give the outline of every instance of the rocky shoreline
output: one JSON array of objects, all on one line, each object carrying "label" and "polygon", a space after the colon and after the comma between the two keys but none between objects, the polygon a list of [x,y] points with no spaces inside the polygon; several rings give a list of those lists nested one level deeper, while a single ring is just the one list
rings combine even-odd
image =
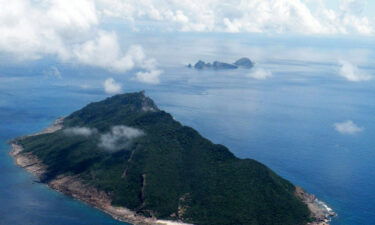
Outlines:
[{"label": "rocky shoreline", "polygon": [[[46,183],[49,187],[62,193],[84,202],[89,205],[98,209],[110,215],[115,219],[124,222],[130,223],[136,225],[190,225],[188,224],[176,221],[161,220],[154,218],[147,218],[139,215],[135,212],[123,207],[116,207],[111,205],[111,199],[108,194],[84,183],[78,176],[71,176],[61,175]],[[14,158],[16,164],[36,176],[36,178],[41,179],[47,168],[38,158],[30,153],[23,153],[23,147],[17,141],[23,139],[21,138],[55,132],[62,129],[63,118],[58,118],[52,125],[40,132],[26,136],[17,138],[10,142],[11,146],[11,150],[9,154]]]},{"label": "rocky shoreline", "polygon": [[295,192],[296,196],[300,198],[308,207],[310,211],[313,218],[315,218],[315,221],[307,224],[308,225],[328,225],[332,218],[336,216],[336,213],[329,207],[323,202],[317,199],[316,196],[305,192],[301,187],[296,187],[296,191]]},{"label": "rocky shoreline", "polygon": [[[60,175],[46,184],[51,188],[74,198],[82,201],[110,215],[115,219],[137,225],[192,225],[177,221],[160,220],[156,218],[148,218],[140,215],[133,211],[123,207],[118,207],[111,205],[111,197],[106,193],[86,184],[77,176]],[[9,154],[15,159],[15,163],[29,172],[33,174],[39,179],[45,174],[47,167],[35,156],[30,153],[23,153],[23,147],[17,141],[26,137],[55,132],[63,128],[63,118],[59,118],[52,125],[40,132],[30,135],[14,139],[10,142],[11,146],[11,150]],[[327,205],[320,201],[313,195],[306,193],[302,188],[297,187],[295,193],[308,207],[315,221],[305,225],[328,225],[331,218],[336,215]]]}]

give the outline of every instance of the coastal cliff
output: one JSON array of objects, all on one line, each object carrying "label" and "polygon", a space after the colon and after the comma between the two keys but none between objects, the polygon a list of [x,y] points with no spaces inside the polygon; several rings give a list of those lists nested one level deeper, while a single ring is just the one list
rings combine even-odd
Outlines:
[{"label": "coastal cliff", "polygon": [[17,164],[36,175],[40,180],[54,189],[85,202],[111,215],[116,219],[134,224],[226,224],[265,224],[270,225],[301,224],[322,225],[330,219],[326,209],[318,205],[316,199],[275,174],[257,161],[237,159],[223,146],[215,145],[203,138],[191,128],[182,126],[154,104],[155,103],[141,92],[115,96],[98,103],[93,103],[63,119],[58,120],[53,126],[37,134],[14,139],[11,153]]}]

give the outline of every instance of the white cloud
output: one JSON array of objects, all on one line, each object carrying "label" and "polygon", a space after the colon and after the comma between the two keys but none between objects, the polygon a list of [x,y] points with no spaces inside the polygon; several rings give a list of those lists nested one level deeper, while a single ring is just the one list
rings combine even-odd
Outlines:
[{"label": "white cloud", "polygon": [[103,134],[100,136],[100,140],[99,147],[103,148],[106,150],[111,152],[115,152],[122,149],[127,148],[131,145],[134,139],[142,136],[145,135],[143,131],[138,129],[126,126],[120,125],[112,127],[110,132]]},{"label": "white cloud", "polygon": [[272,72],[268,70],[261,68],[257,68],[255,69],[248,74],[247,75],[247,76],[255,79],[262,80],[272,77]]},{"label": "white cloud", "polygon": [[118,94],[118,93],[122,92],[122,88],[120,84],[116,82],[113,78],[109,78],[105,80],[103,84],[105,92],[108,94]]},{"label": "white cloud", "polygon": [[143,69],[143,70],[136,73],[135,79],[139,81],[139,82],[151,84],[159,84],[160,82],[160,76],[163,72],[162,70],[158,69],[157,63],[155,59],[143,59],[141,58],[143,57],[139,57],[137,58],[142,59],[142,64],[138,67]]},{"label": "white cloud", "polygon": [[356,82],[372,80],[372,76],[363,71],[359,70],[357,66],[349,62],[344,60],[340,60],[339,63],[340,68],[339,69],[339,75],[345,78],[349,81]]},{"label": "white cloud", "polygon": [[347,120],[347,121],[336,123],[334,125],[335,130],[340,133],[343,134],[355,134],[363,131],[365,129],[361,127],[360,127],[352,121],[351,120]]},{"label": "white cloud", "polygon": [[68,128],[64,129],[64,133],[67,135],[74,136],[81,136],[88,137],[92,135],[97,133],[98,131],[95,129],[90,128],[86,127],[71,127],[73,128]]},{"label": "white cloud", "polygon": [[49,9],[47,12],[47,16],[52,20],[55,26],[62,27],[66,32],[71,26],[83,28],[81,29],[85,30],[90,29],[92,25],[98,24],[99,20],[97,10],[96,12],[96,7],[94,2],[86,0],[69,1],[63,0],[54,0],[50,1],[44,1],[50,4]]},{"label": "white cloud", "polygon": [[[318,0],[231,0],[224,1],[220,0],[172,0],[168,1],[162,0],[130,0],[126,1],[118,0],[97,0],[98,8],[107,16],[121,18],[137,29],[144,27],[157,30],[204,31],[235,32],[295,33],[312,34],[362,34],[366,35],[374,33],[373,21],[363,15],[363,11],[364,7],[363,0],[343,0],[337,9],[332,9],[326,6],[324,1]],[[144,26],[148,22],[154,26]]]},{"label": "white cloud", "polygon": [[[8,54],[20,60],[33,60],[48,56],[55,56],[63,62],[83,64],[106,69],[112,72],[123,73],[135,68],[142,69],[148,72],[152,72],[147,65],[150,61],[156,61],[147,57],[142,47],[138,45],[128,45],[128,50],[122,50],[126,47],[120,45],[120,41],[115,31],[105,31],[102,25],[103,16],[101,11],[97,10],[96,1],[84,0],[69,1],[63,0],[45,0],[41,1],[27,0],[14,0],[10,1],[0,0],[1,9],[0,14],[0,53]],[[180,15],[180,21],[184,16]]]},{"label": "white cloud", "polygon": [[119,43],[116,33],[110,32],[100,31],[95,39],[87,41],[82,44],[76,46],[74,50],[74,57],[80,62],[87,65],[101,67],[116,72],[125,72],[132,69],[136,66],[143,67],[144,61],[147,61],[144,51],[142,47],[138,45],[132,45],[127,52],[122,52]]},{"label": "white cloud", "polygon": [[155,70],[148,71],[144,72],[137,72],[136,77],[137,80],[141,82],[152,84],[159,84],[160,82],[159,76],[161,75],[163,71],[155,69]]},{"label": "white cloud", "polygon": [[98,14],[94,2],[87,0],[70,1],[60,0],[42,1],[20,0],[7,1],[5,0],[0,0],[1,9],[0,14],[0,51],[12,54],[23,59],[32,59],[39,58],[46,54],[51,54],[56,55],[62,59],[66,58],[69,54],[69,48],[66,46],[71,42],[80,41],[82,37],[86,37],[90,35],[91,28],[95,27],[99,22]]},{"label": "white cloud", "polygon": [[115,18],[119,19],[115,24],[127,25],[135,30],[146,30],[212,32],[248,32],[271,33],[326,34],[350,34],[373,35],[374,29],[373,20],[363,15],[365,5],[363,0],[343,0],[340,6],[335,9],[328,8],[322,0],[230,0],[226,1],[218,0],[136,0],[78,0],[74,1],[60,0],[0,0],[0,53],[10,55],[22,60],[33,60],[45,57],[56,57],[64,62],[82,64],[106,69],[112,72],[123,73],[133,69],[141,70],[134,76],[138,81],[155,84],[160,82],[159,76],[163,72],[155,66],[154,59],[148,58],[141,46],[123,43],[116,31],[118,26],[107,26]]}]

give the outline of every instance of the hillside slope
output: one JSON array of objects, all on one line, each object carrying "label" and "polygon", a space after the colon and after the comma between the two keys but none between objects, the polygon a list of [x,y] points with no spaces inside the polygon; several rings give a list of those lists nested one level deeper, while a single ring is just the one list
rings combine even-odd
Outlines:
[{"label": "hillside slope", "polygon": [[63,174],[77,176],[86,183],[109,194],[113,205],[123,206],[146,216],[182,221],[202,225],[300,225],[308,223],[310,212],[304,203],[295,196],[295,186],[255,160],[237,158],[224,146],[215,144],[203,137],[196,131],[175,121],[171,115],[159,109],[150,98],[146,97],[143,92],[138,92],[113,96],[102,101],[90,104],[66,117],[63,122],[63,129],[50,133],[23,138],[18,141],[23,147],[23,151],[32,153],[47,166],[47,171],[43,174],[42,181],[47,182]]}]

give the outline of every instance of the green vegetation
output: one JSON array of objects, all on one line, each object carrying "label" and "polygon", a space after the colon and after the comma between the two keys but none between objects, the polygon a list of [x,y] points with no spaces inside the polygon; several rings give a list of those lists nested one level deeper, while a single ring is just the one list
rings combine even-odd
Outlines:
[{"label": "green vegetation", "polygon": [[[61,174],[70,174],[79,175],[84,181],[110,193],[114,204],[124,206],[147,216],[169,219],[180,219],[186,222],[204,225],[303,225],[309,220],[309,210],[294,194],[295,187],[291,183],[277,175],[259,162],[249,159],[238,159],[225,146],[214,144],[200,135],[197,131],[174,120],[171,115],[158,109],[151,99],[142,92],[114,96],[103,101],[90,104],[64,119],[64,128],[79,127],[95,128],[96,132],[89,136],[79,135],[68,135],[62,130],[53,133],[25,138],[20,141],[26,151],[31,152],[40,158],[49,167],[43,181],[47,181]],[[110,132],[111,128],[118,125],[123,125],[142,130],[146,134],[133,139],[130,144],[117,151],[109,151],[100,146],[101,135]]]}]

